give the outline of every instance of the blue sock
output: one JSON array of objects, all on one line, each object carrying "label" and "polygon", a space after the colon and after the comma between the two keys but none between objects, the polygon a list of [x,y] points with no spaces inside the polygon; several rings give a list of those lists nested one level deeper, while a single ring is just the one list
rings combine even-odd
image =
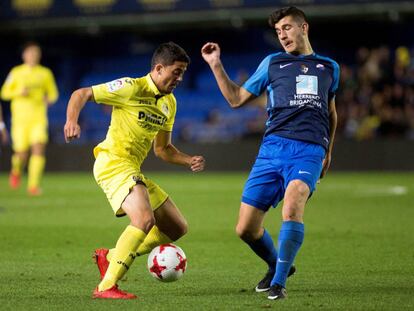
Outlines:
[{"label": "blue sock", "polygon": [[279,255],[277,260],[276,271],[275,275],[271,283],[271,286],[278,284],[286,288],[286,281],[289,270],[294,261],[296,255],[303,242],[304,236],[304,224],[292,221],[286,221],[282,223],[278,241],[279,251]]},{"label": "blue sock", "polygon": [[274,246],[273,240],[266,230],[264,230],[263,236],[259,239],[254,241],[246,242],[255,253],[267,263],[269,267],[269,271],[273,272],[274,273],[276,265],[277,256],[277,252]]}]

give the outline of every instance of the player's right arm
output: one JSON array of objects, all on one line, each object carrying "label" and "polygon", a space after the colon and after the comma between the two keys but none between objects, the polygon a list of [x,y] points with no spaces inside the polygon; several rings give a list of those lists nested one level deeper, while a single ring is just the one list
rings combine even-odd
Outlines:
[{"label": "player's right arm", "polygon": [[28,90],[19,88],[18,82],[18,78],[16,76],[16,69],[12,69],[8,75],[1,89],[1,98],[4,100],[9,101],[14,99],[15,97],[20,96],[25,96],[27,95],[27,91]]},{"label": "player's right arm", "polygon": [[201,54],[204,59],[209,65],[214,75],[221,92],[229,104],[233,108],[237,108],[243,105],[256,96],[249,92],[232,81],[228,76],[224,68],[220,58],[220,48],[218,44],[209,42],[204,45],[201,50]]},{"label": "player's right arm", "polygon": [[79,138],[81,133],[81,129],[78,123],[79,114],[85,105],[89,101],[94,101],[94,97],[93,92],[91,87],[87,87],[85,88],[80,88],[73,92],[67,106],[67,117],[66,122],[64,128],[64,136],[67,143],[74,139]]}]

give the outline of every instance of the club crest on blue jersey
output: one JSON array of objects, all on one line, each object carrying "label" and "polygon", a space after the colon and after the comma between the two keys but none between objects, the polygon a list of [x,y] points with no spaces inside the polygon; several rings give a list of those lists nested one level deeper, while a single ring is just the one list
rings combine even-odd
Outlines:
[{"label": "club crest on blue jersey", "polygon": [[303,64],[301,64],[301,69],[300,69],[305,75],[307,73],[309,68],[305,65]]}]

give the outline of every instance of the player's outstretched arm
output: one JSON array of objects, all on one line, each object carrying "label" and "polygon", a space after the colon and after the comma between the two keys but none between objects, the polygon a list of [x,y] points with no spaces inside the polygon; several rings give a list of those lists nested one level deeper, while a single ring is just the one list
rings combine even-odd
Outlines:
[{"label": "player's outstretched arm", "polygon": [[157,135],[154,141],[154,152],[156,156],[160,158],[164,161],[170,163],[186,166],[190,168],[194,172],[198,172],[204,170],[205,164],[204,157],[200,156],[191,156],[184,153],[178,150],[171,142],[171,132],[160,130]]},{"label": "player's outstretched arm", "polygon": [[67,143],[74,139],[80,138],[81,130],[78,121],[79,116],[80,112],[83,108],[87,101],[93,100],[93,92],[91,86],[86,88],[82,88],[77,90],[73,92],[67,106],[67,117],[66,122],[64,128],[64,136]]},{"label": "player's outstretched arm", "polygon": [[335,104],[335,99],[332,99],[329,103],[329,110],[330,132],[330,142],[328,148],[323,164],[322,172],[320,177],[323,178],[326,174],[330,166],[333,147],[335,134],[337,126],[337,114]]},{"label": "player's outstretched arm", "polygon": [[208,42],[202,47],[201,52],[203,58],[209,65],[214,75],[221,92],[231,107],[234,108],[240,107],[255,96],[249,92],[232,81],[228,76],[224,68],[220,58],[220,46],[216,43]]}]

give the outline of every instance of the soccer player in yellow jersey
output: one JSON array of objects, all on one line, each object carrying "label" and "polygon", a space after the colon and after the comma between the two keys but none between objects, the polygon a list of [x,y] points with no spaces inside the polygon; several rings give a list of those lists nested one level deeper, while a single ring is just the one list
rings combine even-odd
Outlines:
[{"label": "soccer player in yellow jersey", "polygon": [[24,63],[12,69],[2,87],[1,92],[1,96],[3,100],[11,100],[11,132],[12,144],[14,153],[12,157],[12,166],[9,178],[10,187],[14,189],[19,188],[21,175],[28,158],[29,152],[31,148],[31,154],[28,166],[28,193],[31,195],[38,195],[42,192],[39,187],[41,178],[45,167],[45,147],[48,140],[48,130],[47,109],[48,105],[55,103],[58,97],[58,93],[54,77],[50,69],[40,65],[41,53],[40,47],[37,43],[31,42],[24,47],[22,57]]},{"label": "soccer player in yellow jersey", "polygon": [[205,162],[203,156],[191,156],[181,152],[171,143],[171,136],[176,110],[176,101],[172,91],[181,82],[190,60],[185,51],[174,42],[160,44],[153,54],[150,73],[140,78],[123,78],[107,83],[79,89],[73,92],[68,104],[67,119],[64,129],[65,138],[67,142],[80,137],[81,130],[78,121],[79,114],[87,101],[113,106],[111,123],[105,140],[95,147],[94,152],[96,159],[94,166],[94,177],[106,195],[116,216],[128,215],[130,223],[119,238],[113,250],[97,249],[94,254],[102,279],[93,293],[93,298],[116,299],[133,299],[137,296],[118,290],[117,283],[127,271],[136,256],[148,253],[156,246],[175,241],[187,232],[187,222],[169,196],[156,184],[141,173],[141,165],[152,145],[156,156],[167,162],[187,166],[194,172],[203,171]]}]

